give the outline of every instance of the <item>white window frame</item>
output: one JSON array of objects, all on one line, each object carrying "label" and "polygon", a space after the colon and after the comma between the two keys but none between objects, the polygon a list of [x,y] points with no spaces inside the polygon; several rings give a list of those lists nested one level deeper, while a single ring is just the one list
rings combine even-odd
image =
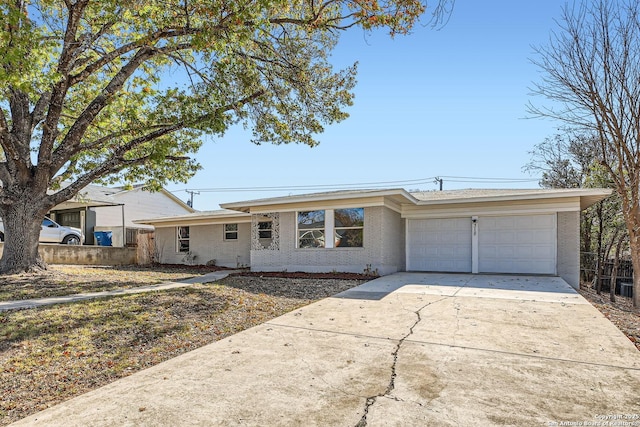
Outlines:
[{"label": "white window frame", "polygon": [[[176,229],[176,252],[181,253],[188,253],[190,250],[190,226],[177,226]],[[187,250],[181,250],[181,241],[186,241],[187,243]],[[180,230],[186,228],[187,230],[187,237],[181,237]]]},{"label": "white window frame", "polygon": [[[273,221],[271,220],[264,220],[258,222],[258,235],[259,239],[272,239],[273,237]],[[266,224],[267,222],[270,226],[267,228],[261,229],[260,226],[262,224]],[[270,236],[266,237],[262,237],[261,233],[263,233],[264,232],[268,232]]]},{"label": "white window frame", "polygon": [[[226,241],[237,241],[239,236],[239,224],[237,223],[227,223],[229,224],[224,224],[223,229],[223,240]],[[228,231],[227,226],[235,226],[235,230],[229,230]],[[228,237],[228,234],[235,234],[235,237]]]},{"label": "white window frame", "polygon": [[[362,227],[335,227],[335,210],[346,209],[344,208],[337,208],[335,209],[314,209],[306,211],[296,211],[296,228],[295,232],[296,244],[296,248],[306,250],[329,249],[335,249],[335,233],[336,229],[363,229],[363,238],[364,240],[364,223]],[[324,228],[307,229],[299,227],[298,215],[302,212],[312,212],[314,211],[324,211]],[[304,248],[300,248],[300,232],[305,230],[320,230],[324,232],[324,247]],[[338,249],[361,249],[365,246],[363,241],[363,246],[359,247],[347,247],[337,248]],[[327,239],[327,236],[334,236],[334,238]]]},{"label": "white window frame", "polygon": [[[333,215],[332,223],[335,229],[331,231],[334,236],[338,230],[362,230],[362,235],[363,239],[362,246],[339,247],[340,249],[349,248],[364,248],[364,221],[365,223],[364,216],[364,212],[365,212],[364,208],[340,208],[332,210],[332,217]],[[345,210],[348,209],[363,209],[363,226],[340,226],[342,227],[335,226],[335,210]]]},{"label": "white window frame", "polygon": [[[326,235],[327,226],[329,221],[328,216],[328,209],[313,209],[312,210],[302,211],[296,211],[296,230],[295,234],[296,242],[296,248],[306,250],[311,250],[322,249],[327,248],[328,243],[326,240],[327,233]],[[300,213],[305,212],[318,212],[320,211],[324,212],[324,227],[320,228],[299,228],[299,217]],[[324,246],[317,247],[303,248],[300,247],[300,231],[306,231],[310,232],[315,231],[323,231],[325,240],[324,242]]]}]

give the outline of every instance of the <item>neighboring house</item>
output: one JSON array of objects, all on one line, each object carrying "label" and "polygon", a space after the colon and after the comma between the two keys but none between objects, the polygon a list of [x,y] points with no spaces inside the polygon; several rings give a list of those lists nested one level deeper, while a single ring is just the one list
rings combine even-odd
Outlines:
[{"label": "neighboring house", "polygon": [[574,287],[579,286],[579,231],[581,210],[607,197],[612,191],[604,189],[462,190],[451,191],[409,192],[402,189],[383,190],[352,190],[263,199],[222,204],[224,210],[142,220],[135,222],[155,226],[157,250],[160,263],[204,263],[214,260],[217,265],[232,267],[249,265],[253,271],[359,272],[370,271],[384,275],[400,271],[543,274],[560,276]]},{"label": "neighboring house", "polygon": [[88,185],[72,199],[57,206],[51,210],[49,216],[61,225],[76,227],[82,229],[85,237],[84,244],[95,244],[94,232],[111,232],[113,246],[123,246],[129,243],[135,243],[135,237],[137,233],[146,230],[153,231],[153,226],[134,223],[135,220],[156,216],[180,215],[195,212],[192,208],[168,191],[163,189],[157,192],[146,191],[143,186],[109,188],[97,185]]}]

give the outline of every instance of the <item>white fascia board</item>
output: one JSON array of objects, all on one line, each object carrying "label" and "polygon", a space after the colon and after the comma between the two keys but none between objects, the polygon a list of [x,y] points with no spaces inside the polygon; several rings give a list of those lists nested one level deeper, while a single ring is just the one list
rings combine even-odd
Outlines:
[{"label": "white fascia board", "polygon": [[608,189],[597,188],[595,189],[567,189],[542,191],[538,193],[530,193],[499,195],[462,197],[456,198],[448,198],[429,200],[419,200],[415,205],[422,206],[427,206],[449,204],[458,204],[479,203],[516,201],[573,198],[578,197],[593,200],[594,203],[607,197],[611,194],[612,190]]},{"label": "white fascia board", "polygon": [[491,216],[514,215],[545,214],[561,212],[580,211],[580,199],[577,197],[572,198],[541,201],[542,200],[534,200],[522,201],[516,200],[487,203],[447,204],[424,206],[409,206],[404,208],[401,217],[409,219],[447,218],[458,217],[465,217],[474,215]]},{"label": "white fascia board", "polygon": [[252,201],[228,203],[221,204],[220,207],[224,209],[235,210],[243,212],[259,213],[293,211],[298,210],[302,207],[314,207],[320,209],[324,208],[345,207],[357,207],[380,206],[385,204],[385,199],[389,198],[399,205],[405,203],[415,204],[419,201],[404,189],[391,189],[389,190],[353,191],[329,193],[320,193],[298,196],[292,196],[277,198],[256,200]]},{"label": "white fascia board", "polygon": [[237,212],[222,213],[188,215],[167,217],[146,219],[132,221],[135,223],[152,225],[157,228],[178,226],[197,225],[226,224],[224,223],[247,223],[251,222],[251,216],[248,214]]}]

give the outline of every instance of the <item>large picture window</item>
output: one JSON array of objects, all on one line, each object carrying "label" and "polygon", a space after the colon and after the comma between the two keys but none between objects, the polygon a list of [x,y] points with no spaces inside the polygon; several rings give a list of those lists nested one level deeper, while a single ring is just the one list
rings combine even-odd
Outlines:
[{"label": "large picture window", "polygon": [[298,212],[298,217],[297,221],[298,229],[298,248],[321,248],[325,247],[325,210],[317,210],[313,211]]},{"label": "large picture window", "polygon": [[363,247],[364,213],[364,208],[350,208],[348,209],[336,209],[334,212],[335,235],[336,247]]},{"label": "large picture window", "polygon": [[189,252],[190,248],[189,238],[189,226],[178,226],[177,229],[177,248],[178,252]]},{"label": "large picture window", "polygon": [[[364,221],[364,208],[346,208],[342,209],[333,209],[297,212],[297,228],[298,248],[327,248],[350,247],[354,248],[363,247]],[[332,236],[332,238],[327,240],[327,236]]]}]

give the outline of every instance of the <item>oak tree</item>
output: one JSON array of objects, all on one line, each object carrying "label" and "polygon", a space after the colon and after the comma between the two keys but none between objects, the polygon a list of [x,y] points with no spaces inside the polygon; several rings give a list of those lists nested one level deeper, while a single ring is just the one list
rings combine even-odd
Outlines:
[{"label": "oak tree", "polygon": [[[366,31],[386,28],[391,35],[408,33],[427,8],[418,0],[24,0],[6,0],[0,4],[0,216],[4,219],[5,245],[0,264],[0,272],[15,272],[46,267],[38,255],[38,236],[43,216],[53,207],[73,197],[89,183],[142,182],[155,189],[169,181],[185,181],[200,168],[193,158],[204,134],[221,136],[231,125],[242,124],[252,129],[254,143],[300,143],[314,146],[324,126],[347,118],[346,107],[352,104],[356,66],[334,71],[329,56],[343,30],[358,27]],[[433,23],[446,15],[451,0],[441,0],[430,13]]]}]

